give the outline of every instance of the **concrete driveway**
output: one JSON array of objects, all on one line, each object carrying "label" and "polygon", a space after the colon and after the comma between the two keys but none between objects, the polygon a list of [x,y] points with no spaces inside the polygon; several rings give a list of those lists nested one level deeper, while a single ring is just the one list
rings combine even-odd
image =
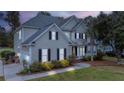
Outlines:
[{"label": "concrete driveway", "polygon": [[1,59],[0,62],[0,76],[3,76],[3,65]]},{"label": "concrete driveway", "polygon": [[5,80],[11,80],[11,78],[13,78],[17,77],[16,73],[20,72],[23,68],[23,66],[18,63],[19,64],[13,64],[5,65],[4,68],[4,72]]},{"label": "concrete driveway", "polygon": [[[18,63],[19,64],[12,64],[4,65],[4,70],[3,72],[3,67],[2,60],[0,60],[0,76],[4,76],[5,79],[6,80],[10,80],[18,76],[15,74],[19,72],[23,69],[23,66]],[[3,74],[4,72],[4,75]]]}]

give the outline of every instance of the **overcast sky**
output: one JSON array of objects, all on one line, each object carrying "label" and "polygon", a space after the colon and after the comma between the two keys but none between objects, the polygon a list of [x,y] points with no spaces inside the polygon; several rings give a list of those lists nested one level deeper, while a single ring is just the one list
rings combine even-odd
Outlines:
[{"label": "overcast sky", "polygon": [[[88,16],[94,16],[95,17],[101,12],[97,11],[48,11],[52,14],[50,15],[56,16],[65,17],[65,18],[70,16],[73,15],[77,16],[79,18],[84,18]],[[36,16],[39,11],[20,11],[20,19],[21,23],[23,23],[33,17]],[[1,20],[0,21],[0,26],[2,26],[8,29],[9,29],[9,27],[5,21]],[[112,13],[109,11],[103,11],[106,13]]]},{"label": "overcast sky", "polygon": [[[97,16],[99,13],[99,11],[52,11],[50,12],[53,16],[57,16],[68,17],[72,15],[74,15],[80,18],[84,18],[91,15],[92,16]],[[37,11],[27,11],[29,12],[25,11],[21,11],[20,14],[20,19],[22,23],[26,21],[35,16],[37,16],[35,15],[39,12]],[[110,11],[105,11],[105,13],[110,13]]]}]

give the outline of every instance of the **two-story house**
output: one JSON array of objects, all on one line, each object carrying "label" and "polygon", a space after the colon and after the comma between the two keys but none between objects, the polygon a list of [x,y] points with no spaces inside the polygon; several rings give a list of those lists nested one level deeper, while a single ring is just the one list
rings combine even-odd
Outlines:
[{"label": "two-story house", "polygon": [[[87,29],[86,25],[84,24],[82,19],[79,19],[74,16],[69,17],[64,19],[62,19],[58,17],[49,16],[39,13],[38,15],[21,25],[15,32],[16,32],[14,36],[14,49],[17,54],[19,57],[21,63],[24,59],[25,60],[30,64],[34,62],[44,62],[54,60],[61,60],[69,57],[70,55],[74,54],[78,57],[76,58],[82,58],[82,56],[92,55],[91,54],[90,37],[87,37],[86,33]],[[96,46],[94,45],[93,51],[95,51],[92,53],[96,54]]]}]

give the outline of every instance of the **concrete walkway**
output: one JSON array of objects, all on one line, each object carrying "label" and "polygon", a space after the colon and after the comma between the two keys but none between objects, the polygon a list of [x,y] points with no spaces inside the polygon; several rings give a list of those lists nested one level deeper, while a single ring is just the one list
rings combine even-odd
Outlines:
[{"label": "concrete walkway", "polygon": [[6,80],[13,81],[21,81],[33,79],[37,78],[46,77],[50,75],[52,75],[65,72],[74,70],[79,69],[90,67],[90,65],[85,63],[79,63],[74,66],[66,68],[55,70],[49,71],[42,73],[35,74],[23,76],[16,76],[18,75],[14,76],[16,77],[6,78]]},{"label": "concrete walkway", "polygon": [[61,69],[60,69],[49,71],[42,73],[35,74],[22,76],[17,75],[15,74],[21,71],[23,67],[19,64],[15,64],[5,65],[4,67],[4,71],[5,75],[3,76],[5,76],[5,80],[10,81],[21,81],[33,79],[37,78],[46,77],[50,75],[52,75],[65,72],[74,70],[84,68],[90,67],[90,65],[85,63],[79,63],[75,64],[75,66],[65,68]]}]

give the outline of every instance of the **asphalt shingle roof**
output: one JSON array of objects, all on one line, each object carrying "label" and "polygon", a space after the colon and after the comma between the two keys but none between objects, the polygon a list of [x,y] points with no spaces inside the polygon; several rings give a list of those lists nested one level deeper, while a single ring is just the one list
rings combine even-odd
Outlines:
[{"label": "asphalt shingle roof", "polygon": [[[23,24],[22,25],[21,27],[31,27],[40,28],[40,30],[36,32],[30,37],[21,44],[27,44],[34,40],[34,39],[44,31],[51,25],[55,23],[56,25],[60,27],[65,23],[72,18],[77,18],[74,16],[72,16],[65,19],[60,18],[51,16],[44,15],[42,14],[38,14],[37,16],[31,19]],[[79,24],[81,20],[79,19],[77,19],[77,24],[75,25],[78,25]]]}]

